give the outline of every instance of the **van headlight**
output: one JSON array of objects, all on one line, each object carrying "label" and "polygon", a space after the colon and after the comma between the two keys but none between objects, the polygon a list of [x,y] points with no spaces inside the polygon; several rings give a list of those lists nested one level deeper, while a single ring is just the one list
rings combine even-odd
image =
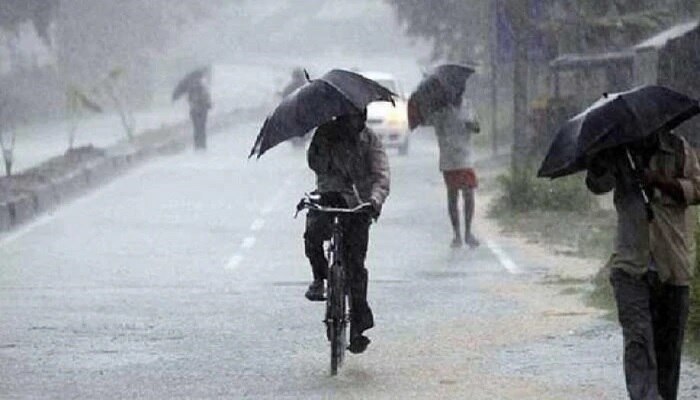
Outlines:
[{"label": "van headlight", "polygon": [[387,115],[386,120],[387,124],[393,127],[397,128],[401,128],[405,125],[406,121],[405,115],[398,109],[393,108],[389,111]]}]

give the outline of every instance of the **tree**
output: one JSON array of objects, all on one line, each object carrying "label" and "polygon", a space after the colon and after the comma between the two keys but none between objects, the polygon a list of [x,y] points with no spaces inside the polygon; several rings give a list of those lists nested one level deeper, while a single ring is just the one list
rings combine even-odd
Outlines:
[{"label": "tree", "polygon": [[[498,27],[497,35],[509,36],[513,45],[512,56],[507,57],[513,65],[513,117],[514,121],[513,142],[513,162],[518,165],[526,156],[528,144],[523,131],[527,125],[528,103],[528,78],[530,66],[534,64],[531,54],[537,46],[544,47],[545,62],[559,53],[614,51],[626,48],[649,36],[690,15],[698,15],[700,4],[697,0],[468,0],[445,0],[438,2],[429,2],[418,0],[385,0],[393,7],[407,34],[427,39],[433,42],[433,58],[462,61],[475,54],[476,48],[487,48],[500,54],[506,50],[488,44],[489,28],[496,23]],[[498,69],[498,57],[492,57],[493,62],[489,62],[493,74]],[[487,8],[497,2],[499,10],[489,13]]]},{"label": "tree", "polygon": [[16,30],[20,24],[30,21],[32,22],[37,33],[48,45],[52,42],[49,33],[49,27],[55,16],[60,0],[3,0],[0,4],[0,29],[11,32]]},{"label": "tree", "polygon": [[18,125],[24,122],[24,110],[25,108],[19,99],[4,92],[0,98],[0,146],[4,163],[6,176],[11,176],[14,159],[14,154]]},{"label": "tree", "polygon": [[449,0],[438,2],[426,2],[418,0],[386,0],[395,8],[398,20],[404,25],[407,34],[427,38],[433,42],[433,59],[443,58],[459,62],[485,58],[485,54],[479,54],[478,49],[487,49],[491,57],[490,68],[493,81],[498,67],[493,52],[499,51],[492,44],[498,41],[493,38],[495,33],[490,28],[497,23],[494,19],[498,16],[506,18],[510,30],[511,40],[515,45],[513,57],[514,117],[513,148],[513,161],[519,163],[526,153],[525,135],[520,131],[526,127],[527,108],[529,39],[532,34],[532,23],[530,19],[529,0],[501,0],[499,5],[494,9],[491,1],[485,0]]},{"label": "tree", "polygon": [[[164,49],[183,27],[210,15],[218,8],[225,4],[225,0],[209,0],[205,2],[194,0],[183,0],[175,2],[168,0],[62,0],[56,15],[56,50],[59,61],[70,81],[93,81],[102,78],[103,74],[117,64],[127,72],[129,80],[136,80],[148,70],[148,61]],[[133,87],[143,86],[143,82],[132,82]]]},{"label": "tree", "polygon": [[68,150],[73,149],[76,137],[78,125],[83,116],[87,113],[102,113],[102,108],[95,100],[91,99],[89,93],[95,93],[96,89],[93,89],[87,92],[74,84],[70,84],[66,90],[66,96],[68,123]]},{"label": "tree", "polygon": [[128,101],[124,85],[125,75],[124,69],[120,68],[114,68],[96,85],[96,92],[104,97],[112,103],[120,117],[120,121],[125,132],[126,136],[129,141],[133,140],[135,132],[136,123],[132,109]]}]

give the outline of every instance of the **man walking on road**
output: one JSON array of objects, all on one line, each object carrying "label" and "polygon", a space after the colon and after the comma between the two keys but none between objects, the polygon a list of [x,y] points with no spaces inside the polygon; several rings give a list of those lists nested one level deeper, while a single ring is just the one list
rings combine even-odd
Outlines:
[{"label": "man walking on road", "polygon": [[[617,235],[614,253],[610,260],[611,272],[610,280],[613,287],[624,338],[624,367],[628,393],[632,400],[675,400],[677,396],[681,364],[681,353],[689,307],[689,286],[694,268],[693,223],[688,207],[700,203],[700,166],[694,152],[684,139],[669,132],[651,135],[642,143],[631,148],[632,160],[644,169],[641,174],[635,173],[625,150],[612,150],[598,156],[591,163],[586,180],[587,185],[592,192],[599,194],[614,190],[614,202],[618,216]],[[640,189],[640,182],[649,198],[651,210],[650,216]]]},{"label": "man walking on road", "polygon": [[208,111],[212,106],[211,96],[203,77],[194,82],[188,89],[187,93],[188,97],[188,101],[190,108],[190,116],[193,124],[194,146],[196,150],[206,150],[206,124]]},{"label": "man walking on road", "polygon": [[471,164],[471,135],[480,131],[478,119],[470,104],[464,104],[462,90],[452,100],[450,105],[432,114],[429,118],[429,124],[433,126],[438,139],[439,151],[439,167],[443,174],[447,192],[448,211],[454,235],[451,246],[454,248],[462,246],[462,237],[460,227],[460,216],[458,204],[459,196],[461,191],[464,204],[464,242],[472,248],[478,247],[480,243],[474,235],[471,228],[475,206],[475,197],[474,192],[478,185],[477,176]]},{"label": "man walking on road", "polygon": [[[378,218],[383,204],[389,193],[390,177],[388,158],[378,136],[365,126],[366,110],[360,114],[343,115],[319,127],[315,132],[307,154],[309,167],[316,173],[317,189],[324,205],[338,207],[355,207],[364,202],[371,203],[371,213],[345,216],[341,221],[344,232],[345,255],[351,294],[351,333],[349,350],[354,353],[362,353],[371,341],[362,333],[374,325],[372,312],[367,301],[368,272],[364,265],[368,246],[371,217]],[[309,211],[304,236],[306,253],[312,268],[314,280],[305,295],[311,301],[324,301],[324,283],[328,269],[328,261],[324,256],[323,242],[331,237],[331,221],[327,214]]]},{"label": "man walking on road", "polygon": [[[305,76],[305,71],[300,67],[298,67],[293,69],[290,82],[285,86],[279,94],[283,98],[288,96],[308,82]],[[295,137],[291,139],[292,146],[299,148],[304,147],[307,142],[306,137]]]}]

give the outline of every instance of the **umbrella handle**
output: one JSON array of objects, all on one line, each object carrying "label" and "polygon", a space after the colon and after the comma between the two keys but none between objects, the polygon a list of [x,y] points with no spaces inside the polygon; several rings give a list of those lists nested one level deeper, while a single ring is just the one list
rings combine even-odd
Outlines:
[{"label": "umbrella handle", "polygon": [[[653,210],[651,206],[650,200],[640,180],[638,180],[638,185],[640,192],[642,196],[646,211],[648,220],[650,221],[654,219],[654,214]],[[635,175],[639,176],[640,173],[634,160],[628,148],[625,147],[625,152],[630,166],[632,170]]]}]

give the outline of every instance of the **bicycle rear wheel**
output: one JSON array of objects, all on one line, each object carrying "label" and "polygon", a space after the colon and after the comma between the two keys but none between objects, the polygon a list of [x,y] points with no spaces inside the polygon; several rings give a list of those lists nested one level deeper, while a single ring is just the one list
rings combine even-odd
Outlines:
[{"label": "bicycle rear wheel", "polygon": [[328,281],[327,308],[327,322],[329,333],[329,337],[331,352],[331,375],[336,375],[338,370],[342,364],[347,343],[346,299],[344,287],[344,279],[342,266],[336,262],[330,267]]}]

